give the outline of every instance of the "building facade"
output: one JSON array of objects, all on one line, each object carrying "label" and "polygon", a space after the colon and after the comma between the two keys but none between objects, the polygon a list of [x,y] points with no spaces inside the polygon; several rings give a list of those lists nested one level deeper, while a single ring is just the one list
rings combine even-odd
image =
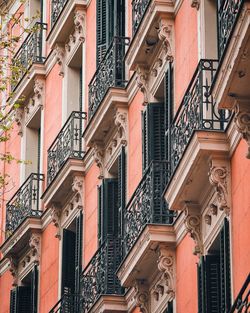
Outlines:
[{"label": "building facade", "polygon": [[[249,238],[250,212],[250,99],[249,89],[250,73],[250,3],[245,0],[132,0],[28,0],[22,4],[18,1],[4,1],[9,13],[16,15],[23,25],[39,11],[35,21],[39,31],[25,35],[13,59],[19,61],[28,70],[22,72],[11,86],[12,96],[10,106],[23,97],[22,105],[9,115],[15,121],[9,140],[0,144],[1,153],[10,152],[15,158],[29,161],[28,164],[1,162],[1,173],[10,175],[9,183],[1,190],[0,231],[1,256],[0,265],[0,313],[53,313],[57,312],[106,313],[224,313],[249,312],[250,252]],[[2,29],[9,29],[12,35],[18,33],[20,26],[5,24]]]}]

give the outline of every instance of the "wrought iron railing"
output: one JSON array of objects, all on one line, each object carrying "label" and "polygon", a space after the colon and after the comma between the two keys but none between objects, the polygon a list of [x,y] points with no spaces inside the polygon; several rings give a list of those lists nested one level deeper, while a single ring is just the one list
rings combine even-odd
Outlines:
[{"label": "wrought iron railing", "polygon": [[101,295],[116,294],[122,294],[123,290],[115,273],[122,259],[122,252],[120,240],[116,238],[109,237],[100,247],[89,263],[86,267],[81,276],[80,285],[82,302],[81,303],[81,313],[89,312],[88,311]]},{"label": "wrought iron railing", "polygon": [[49,185],[66,162],[69,158],[78,159],[82,159],[84,154],[82,150],[82,128],[83,120],[86,119],[86,113],[84,112],[73,111],[52,144],[48,150],[48,158],[47,181],[47,185]]},{"label": "wrought iron railing", "polygon": [[41,217],[42,212],[39,208],[40,190],[42,182],[44,179],[44,175],[40,174],[32,173],[26,180],[6,205],[6,240],[14,232],[26,217]]},{"label": "wrought iron railing", "polygon": [[125,79],[125,68],[124,63],[125,49],[129,44],[130,40],[126,37],[114,37],[114,38],[102,61],[100,63],[89,85],[89,119],[92,117],[102,101],[106,93],[110,87],[119,87],[123,88],[126,87],[127,82]]},{"label": "wrought iron railing", "polygon": [[73,294],[64,294],[63,296],[55,305],[49,312],[50,313],[79,313],[80,297],[79,295]]},{"label": "wrought iron railing", "polygon": [[224,0],[220,1],[219,0],[218,15],[218,47],[219,59],[223,56],[225,49],[231,37],[236,23],[241,11],[244,1],[242,0]]},{"label": "wrought iron railing", "polygon": [[125,254],[131,249],[146,224],[156,223],[159,224],[172,224],[174,219],[175,214],[169,211],[167,204],[162,197],[162,194],[166,184],[168,175],[168,162],[164,161],[152,161],[142,178],[138,186],[127,205],[124,212],[124,219],[123,223],[124,227],[123,233]]},{"label": "wrought iron railing", "polygon": [[145,13],[151,1],[152,0],[133,0],[132,3],[132,22],[133,34],[136,32]]},{"label": "wrought iron railing", "polygon": [[250,312],[250,274],[248,274],[248,276],[241,289],[231,309],[228,313],[245,313]]},{"label": "wrought iron railing", "polygon": [[12,69],[12,73],[11,90],[13,91],[22,79],[29,69],[33,63],[43,63],[46,59],[43,53],[43,44],[45,37],[45,33],[47,28],[47,24],[37,22],[32,29],[30,34],[26,38],[22,44],[13,58]]},{"label": "wrought iron railing", "polygon": [[214,60],[201,60],[196,70],[180,106],[170,127],[167,134],[168,140],[168,157],[170,164],[170,175],[171,177],[183,155],[195,131],[199,130],[214,131],[224,131],[229,122],[230,116],[229,112],[223,110],[219,110],[210,93],[210,87],[217,69],[218,61]]},{"label": "wrought iron railing", "polygon": [[52,0],[51,5],[51,28],[53,27],[60,15],[64,7],[68,1],[69,0]]}]

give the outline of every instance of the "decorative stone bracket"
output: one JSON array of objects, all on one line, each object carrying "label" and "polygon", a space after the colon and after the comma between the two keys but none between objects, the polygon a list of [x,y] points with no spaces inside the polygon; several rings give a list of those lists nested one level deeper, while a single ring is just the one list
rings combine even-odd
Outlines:
[{"label": "decorative stone bracket", "polygon": [[173,300],[175,297],[175,279],[174,275],[175,269],[175,257],[174,253],[172,249],[164,245],[160,244],[158,250],[159,255],[158,260],[158,267],[159,271],[163,273],[163,281],[166,281],[165,282],[164,286],[163,284],[164,290],[166,286],[166,293],[167,293],[169,297],[169,301]]},{"label": "decorative stone bracket", "polygon": [[234,114],[234,120],[236,127],[238,131],[242,136],[242,137],[246,142],[248,146],[248,150],[246,156],[249,160],[250,158],[250,100],[241,100],[237,99],[235,104],[233,108]]},{"label": "decorative stone bracket", "polygon": [[150,306],[149,299],[148,286],[145,280],[137,280],[134,282],[135,294],[135,300],[136,304],[140,309],[141,313],[150,313]]},{"label": "decorative stone bracket", "polygon": [[203,240],[202,242],[201,225],[200,209],[197,204],[189,202],[185,202],[185,207],[184,205],[185,211],[185,219],[184,221],[186,230],[188,231],[191,237],[194,241],[195,243],[195,247],[193,253],[198,256],[203,255],[204,251]]},{"label": "decorative stone bracket", "polygon": [[210,164],[209,179],[211,185],[215,187],[216,193],[216,203],[212,204],[214,209],[215,207],[219,210],[224,211],[226,215],[229,215],[230,211],[230,176],[229,163],[228,161],[224,161],[220,159],[212,159]]},{"label": "decorative stone bracket", "polygon": [[84,43],[85,39],[84,26],[85,19],[85,15],[84,11],[80,10],[77,10],[74,14],[74,28],[73,32],[69,36],[68,41],[63,45],[59,45],[58,43],[55,47],[55,52],[56,60],[60,67],[59,75],[64,77],[66,63],[69,58],[71,54],[79,44]]},{"label": "decorative stone bracket", "polygon": [[164,56],[167,61],[172,62],[173,62],[174,57],[173,54],[173,33],[172,28],[173,26],[166,21],[165,20],[161,20],[159,24],[158,35],[159,39],[163,42],[163,46]]}]

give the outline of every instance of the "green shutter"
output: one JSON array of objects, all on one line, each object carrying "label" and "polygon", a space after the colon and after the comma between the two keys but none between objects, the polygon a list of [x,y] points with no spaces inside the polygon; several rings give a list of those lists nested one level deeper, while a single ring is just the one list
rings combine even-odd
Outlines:
[{"label": "green shutter", "polygon": [[32,313],[37,313],[37,309],[38,291],[38,270],[37,265],[35,265],[32,271],[31,292],[32,311]]},{"label": "green shutter", "polygon": [[83,96],[83,80],[82,71],[82,67],[80,67],[79,72],[79,111],[82,112],[83,112],[83,100],[82,102]]},{"label": "green shutter", "polygon": [[125,148],[126,147],[122,146],[121,152],[118,158],[118,199],[119,219],[119,224],[118,222],[119,227],[119,231],[122,236],[122,231],[123,227],[122,223],[123,219],[123,214],[126,204],[126,159]]},{"label": "green shutter", "polygon": [[33,313],[32,311],[31,294],[32,294],[30,286],[18,286],[17,289],[17,298],[16,305],[17,303],[16,312],[19,313]]},{"label": "green shutter", "polygon": [[83,225],[83,216],[81,211],[80,214],[76,219],[76,234],[75,253],[75,293],[79,293],[80,289],[80,276],[82,269],[82,245]]},{"label": "green shutter", "polygon": [[205,262],[206,271],[206,313],[219,313],[220,311],[220,263],[220,259],[218,255],[207,255],[206,258],[206,264]]},{"label": "green shutter", "polygon": [[41,150],[41,129],[40,127],[37,131],[38,144],[37,149],[38,149],[37,152],[37,173],[40,173],[40,160],[41,156],[40,158]]},{"label": "green shutter", "polygon": [[11,290],[10,299],[10,313],[18,313],[17,310],[17,289],[15,288]]},{"label": "green shutter", "polygon": [[169,130],[172,122],[173,116],[173,73],[172,64],[170,63],[167,71],[165,75],[165,91],[164,97],[165,101],[164,105],[165,117],[165,144],[166,150],[165,159],[170,160],[170,143],[171,137],[169,133]]},{"label": "green shutter", "polygon": [[108,235],[117,235],[119,227],[118,224],[118,180],[116,179],[104,179],[101,186],[99,187],[98,192],[98,236],[99,244],[102,244],[106,240]]},{"label": "green shutter", "polygon": [[231,306],[231,291],[230,258],[230,242],[229,223],[227,219],[225,218],[223,227],[220,234],[220,267],[221,279],[220,277],[221,283],[221,313],[228,312]]},{"label": "green shutter", "polygon": [[198,266],[197,264],[197,268],[198,290],[198,313],[206,313],[206,295],[205,276],[205,261],[204,257],[201,257]]},{"label": "green shutter", "polygon": [[96,16],[97,22],[96,27],[97,35],[96,33],[97,49],[97,66],[98,66],[108,49],[112,41],[114,36],[125,36],[125,0],[97,0],[96,4],[97,12]]},{"label": "green shutter", "polygon": [[75,241],[76,241],[75,237],[76,237],[75,233],[67,229],[63,229],[63,239],[62,260],[62,283],[61,290],[62,294],[67,293],[74,293],[75,281]]},{"label": "green shutter", "polygon": [[165,159],[165,134],[164,103],[149,103],[146,109],[142,114],[142,142],[143,148],[142,146],[143,154],[143,170],[145,171],[151,162],[152,160],[159,161]]}]

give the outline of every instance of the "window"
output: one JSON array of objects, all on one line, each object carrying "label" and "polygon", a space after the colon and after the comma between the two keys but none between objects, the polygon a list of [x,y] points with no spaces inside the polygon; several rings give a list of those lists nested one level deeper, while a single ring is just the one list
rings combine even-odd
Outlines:
[{"label": "window", "polygon": [[126,170],[125,149],[126,148],[122,147],[121,152],[117,160],[112,169],[112,175],[118,178],[111,178],[103,179],[101,186],[98,187],[98,240],[100,245],[106,240],[108,236],[118,236],[122,234],[122,216],[125,205],[126,199]]},{"label": "window", "polygon": [[10,313],[36,313],[37,311],[37,307],[38,285],[38,271],[37,266],[34,266],[33,270],[22,280],[21,285],[11,290]]},{"label": "window", "polygon": [[198,267],[198,313],[221,313],[228,312],[231,306],[231,293],[230,270],[230,247],[229,224],[228,220],[226,218],[221,231],[209,250],[207,255],[201,258]]},{"label": "window", "polygon": [[125,0],[97,0],[97,23],[96,27],[97,31],[97,50],[96,48],[97,53],[96,57],[97,61],[97,67],[105,55],[105,54],[114,36],[125,36]]},{"label": "window", "polygon": [[73,294],[79,292],[80,276],[82,269],[82,232],[83,218],[81,213],[72,223],[67,229],[63,229],[62,255],[62,272],[61,287],[61,291],[62,295],[65,294],[71,293]]}]

